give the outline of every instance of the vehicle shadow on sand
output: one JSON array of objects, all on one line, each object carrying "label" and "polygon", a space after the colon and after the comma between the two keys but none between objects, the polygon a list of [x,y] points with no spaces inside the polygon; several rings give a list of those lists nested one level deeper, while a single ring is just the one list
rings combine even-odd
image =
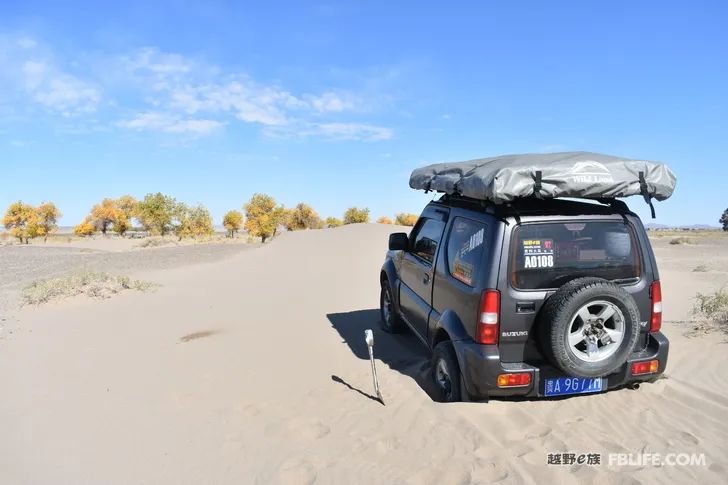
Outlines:
[{"label": "vehicle shadow on sand", "polygon": [[[398,334],[391,334],[383,331],[380,326],[380,314],[378,309],[370,309],[341,313],[333,313],[326,315],[332,326],[338,333],[354,355],[358,358],[364,360],[369,360],[368,348],[364,338],[365,329],[371,329],[374,334],[374,352],[375,358],[394,370],[413,379],[431,399],[436,394],[430,378],[430,356],[422,344],[407,329]],[[369,394],[348,384],[342,377],[332,375],[332,379],[366,396]]]}]

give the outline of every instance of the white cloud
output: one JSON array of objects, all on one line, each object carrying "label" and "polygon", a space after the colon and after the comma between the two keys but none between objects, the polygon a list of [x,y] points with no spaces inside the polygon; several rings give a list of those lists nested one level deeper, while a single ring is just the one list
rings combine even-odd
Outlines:
[{"label": "white cloud", "polygon": [[55,72],[37,78],[37,72],[32,74],[29,82],[30,90],[35,100],[44,106],[60,113],[64,116],[74,116],[84,113],[90,113],[94,112],[101,99],[101,95],[95,87],[71,75]]},{"label": "white cloud", "polygon": [[319,137],[331,140],[342,141],[381,141],[393,138],[394,133],[391,129],[384,127],[374,125],[358,123],[330,122],[332,123],[309,123],[276,128],[272,127],[265,130],[264,133],[268,136],[274,138],[296,138]]},{"label": "white cloud", "polygon": [[335,113],[354,110],[356,106],[356,102],[353,96],[349,95],[338,94],[333,92],[327,92],[320,96],[307,96],[307,100],[315,110],[321,113]]},{"label": "white cloud", "polygon": [[139,131],[146,130],[162,131],[168,133],[188,134],[195,135],[206,135],[222,127],[224,123],[215,120],[203,119],[179,119],[166,113],[154,112],[146,112],[139,114],[131,119],[121,121],[117,123],[118,126]]},{"label": "white cloud", "polygon": [[100,91],[94,86],[72,75],[61,71],[46,61],[28,60],[22,66],[25,87],[35,101],[44,106],[65,116],[74,116],[84,113],[90,113],[95,111],[101,99]]},{"label": "white cloud", "polygon": [[22,48],[23,49],[31,49],[37,46],[37,42],[33,39],[28,37],[19,37],[16,42],[18,47]]},{"label": "white cloud", "polygon": [[[319,93],[295,92],[275,82],[262,82],[243,73],[223,70],[200,60],[150,47],[138,49],[123,55],[99,57],[85,57],[83,63],[73,59],[61,59],[53,50],[52,46],[29,37],[0,37],[0,95],[22,110],[32,102],[62,116],[76,118],[73,123],[90,123],[99,127],[112,125],[121,128],[185,134],[207,135],[235,121],[260,127],[267,136],[298,137],[318,137],[327,139],[377,141],[393,137],[391,129],[354,119],[354,114],[372,113],[371,95],[368,103],[360,93],[336,89],[326,89]],[[116,113],[135,113],[132,117],[121,119]],[[100,115],[88,116],[103,107],[105,111]]]}]

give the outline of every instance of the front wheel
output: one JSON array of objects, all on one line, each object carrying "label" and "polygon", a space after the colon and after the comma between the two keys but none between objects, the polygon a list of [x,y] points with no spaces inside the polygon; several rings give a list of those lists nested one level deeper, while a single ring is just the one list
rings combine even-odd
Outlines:
[{"label": "front wheel", "polygon": [[380,295],[380,311],[381,325],[383,330],[389,333],[398,333],[402,331],[403,327],[403,323],[395,309],[391,288],[387,280],[382,283]]},{"label": "front wheel", "polygon": [[461,389],[461,374],[453,346],[450,341],[444,341],[435,346],[432,359],[432,373],[434,382],[438,395],[437,397],[440,402],[458,402],[462,400]]}]

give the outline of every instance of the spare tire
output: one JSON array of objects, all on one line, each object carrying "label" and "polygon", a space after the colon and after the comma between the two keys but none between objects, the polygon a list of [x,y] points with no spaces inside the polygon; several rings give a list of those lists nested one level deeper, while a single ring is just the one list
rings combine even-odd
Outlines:
[{"label": "spare tire", "polygon": [[628,356],[634,347],[639,335],[639,313],[635,300],[623,288],[602,278],[588,277],[574,279],[561,287],[545,303],[540,314],[539,321],[540,338],[542,350],[549,360],[568,375],[580,377],[601,377],[612,373],[625,363]]}]

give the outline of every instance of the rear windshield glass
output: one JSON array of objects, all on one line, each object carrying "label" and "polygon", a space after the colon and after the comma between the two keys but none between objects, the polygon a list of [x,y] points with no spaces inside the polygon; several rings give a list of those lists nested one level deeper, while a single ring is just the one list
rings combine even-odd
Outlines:
[{"label": "rear windshield glass", "polygon": [[640,274],[639,260],[633,233],[627,224],[620,222],[574,222],[572,223],[549,223],[527,224],[517,229],[511,253],[512,283],[514,287],[522,289],[536,289],[557,288],[573,278],[583,276],[594,276],[612,280],[629,280],[638,278]]}]

